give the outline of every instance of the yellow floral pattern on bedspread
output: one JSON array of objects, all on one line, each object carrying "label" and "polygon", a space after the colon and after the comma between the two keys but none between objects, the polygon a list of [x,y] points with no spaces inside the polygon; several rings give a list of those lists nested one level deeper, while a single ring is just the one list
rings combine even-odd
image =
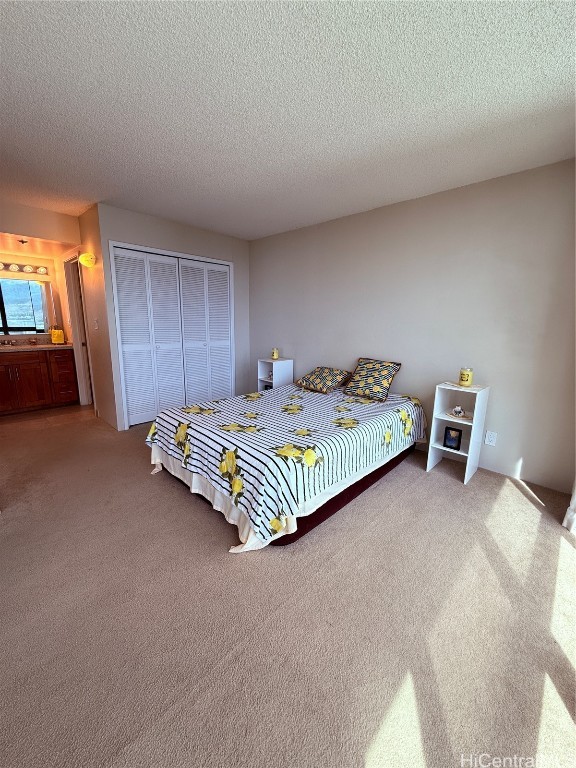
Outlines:
[{"label": "yellow floral pattern on bedspread", "polygon": [[243,494],[243,490],[244,486],[242,473],[238,465],[238,447],[231,449],[224,449],[220,455],[219,470],[220,474],[228,481],[230,488],[230,494],[233,503],[237,503],[241,498]]},{"label": "yellow floral pattern on bedspread", "polygon": [[310,468],[315,467],[324,460],[318,453],[316,446],[297,446],[290,443],[276,448],[276,454],[287,460],[291,459],[297,462],[301,463]]}]

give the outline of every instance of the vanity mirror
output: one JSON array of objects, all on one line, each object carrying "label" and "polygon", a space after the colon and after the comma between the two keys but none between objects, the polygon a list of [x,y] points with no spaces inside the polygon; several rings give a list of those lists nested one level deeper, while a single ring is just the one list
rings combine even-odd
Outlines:
[{"label": "vanity mirror", "polygon": [[55,312],[51,284],[49,280],[31,280],[12,277],[1,277],[0,282],[0,335],[31,334],[47,332],[49,327],[54,321]]}]

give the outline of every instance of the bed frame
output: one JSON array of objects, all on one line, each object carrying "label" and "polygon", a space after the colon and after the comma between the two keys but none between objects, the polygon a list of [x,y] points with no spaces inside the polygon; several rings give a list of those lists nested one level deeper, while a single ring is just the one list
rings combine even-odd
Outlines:
[{"label": "bed frame", "polygon": [[311,531],[357,497],[398,465],[414,451],[416,445],[414,443],[382,466],[373,471],[335,496],[309,515],[298,518],[298,528],[294,533],[286,534],[279,538],[270,542],[269,546],[286,546],[296,541]]}]

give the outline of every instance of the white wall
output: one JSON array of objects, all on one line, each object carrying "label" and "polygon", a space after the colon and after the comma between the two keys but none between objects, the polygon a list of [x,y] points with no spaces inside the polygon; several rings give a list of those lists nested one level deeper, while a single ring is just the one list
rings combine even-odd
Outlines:
[{"label": "white wall", "polygon": [[[126,210],[99,203],[80,218],[83,248],[94,252],[97,257],[97,266],[91,270],[83,270],[89,341],[91,347],[95,403],[99,415],[115,427],[120,423],[120,383],[111,284],[109,242],[114,241],[228,261],[234,264],[234,310],[236,374],[236,392],[247,392],[250,378],[249,329],[249,246],[247,242],[155,217]],[[97,321],[99,329],[94,329]]]},{"label": "white wall", "polygon": [[82,268],[80,273],[82,282],[88,346],[91,374],[94,408],[99,416],[113,426],[117,427],[117,414],[110,342],[110,331],[108,323],[107,298],[105,289],[104,262],[100,233],[100,224],[97,206],[92,206],[79,219],[82,242],[82,250],[93,253],[96,257],[96,264],[94,268]]},{"label": "white wall", "polygon": [[567,161],[252,242],[250,266],[250,336],[253,388],[257,357],[267,356],[274,345],[280,347],[281,356],[294,357],[296,376],[320,364],[352,368],[360,355],[403,362],[392,390],[420,395],[430,417],[435,383],[455,378],[462,364],[474,367],[476,382],[492,386],[486,428],[498,433],[497,447],[482,447],[482,467],[568,492],[574,480],[574,328],[574,162]]},{"label": "white wall", "polygon": [[0,232],[4,232],[66,243],[75,244],[80,243],[80,234],[78,218],[72,216],[34,207],[26,206],[3,199],[0,203]]}]

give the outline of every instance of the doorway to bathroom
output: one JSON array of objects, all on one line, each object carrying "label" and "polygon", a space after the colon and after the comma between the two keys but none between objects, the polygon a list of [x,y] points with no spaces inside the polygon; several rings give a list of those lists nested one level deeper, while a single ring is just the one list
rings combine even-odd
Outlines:
[{"label": "doorway to bathroom", "polygon": [[80,405],[89,405],[93,403],[91,379],[90,353],[87,336],[83,294],[82,277],[78,257],[75,256],[64,263],[65,280],[68,302],[74,354],[78,385],[79,399]]}]

